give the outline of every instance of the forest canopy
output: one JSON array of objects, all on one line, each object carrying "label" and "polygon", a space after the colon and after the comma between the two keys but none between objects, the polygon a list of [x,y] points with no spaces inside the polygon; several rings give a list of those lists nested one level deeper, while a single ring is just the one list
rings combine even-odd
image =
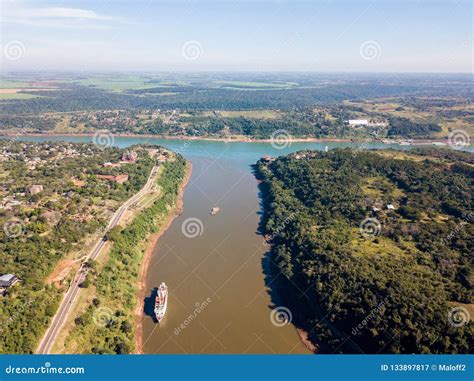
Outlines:
[{"label": "forest canopy", "polygon": [[[261,159],[256,166],[256,173],[261,182],[265,214],[262,220],[262,230],[272,245],[270,255],[271,271],[269,284],[293,313],[294,323],[306,330],[321,352],[338,353],[468,353],[473,347],[473,325],[469,321],[469,313],[472,309],[473,187],[472,154],[447,150],[421,150],[405,153],[394,151],[371,151],[337,150],[326,152],[305,151],[274,159]],[[455,324],[461,316],[462,324]]]}]

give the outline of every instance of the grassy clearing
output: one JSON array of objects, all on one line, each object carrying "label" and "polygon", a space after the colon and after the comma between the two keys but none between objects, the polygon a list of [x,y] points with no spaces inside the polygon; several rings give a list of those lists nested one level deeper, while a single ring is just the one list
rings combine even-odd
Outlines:
[{"label": "grassy clearing", "polygon": [[399,259],[405,256],[413,255],[412,250],[417,250],[413,248],[404,251],[391,240],[382,236],[371,238],[361,237],[359,229],[353,229],[353,239],[351,240],[352,254],[357,257],[375,257],[388,256]]},{"label": "grassy clearing", "polygon": [[108,76],[98,76],[94,77],[85,79],[74,80],[71,82],[84,86],[88,86],[97,87],[104,90],[116,92],[122,92],[126,90],[136,90],[157,87],[157,84],[151,83],[145,83],[149,79],[138,76],[120,76],[116,77]]},{"label": "grassy clearing", "polygon": [[[281,116],[279,112],[274,110],[251,110],[247,111],[243,110],[241,111],[219,111],[220,115],[225,118],[236,118],[240,117],[260,119],[277,119]],[[202,116],[207,117],[213,117],[215,113],[209,112],[203,112]]]},{"label": "grassy clearing", "polygon": [[3,93],[4,94],[0,93],[0,100],[19,100],[37,98],[41,96],[39,95],[35,95],[26,93],[18,92],[16,93],[11,93],[7,94]]},{"label": "grassy clearing", "polygon": [[30,86],[27,82],[21,81],[1,80],[0,83],[0,89],[4,89],[19,88],[33,87],[34,86]]},{"label": "grassy clearing", "polygon": [[393,184],[383,177],[379,176],[375,177],[369,177],[365,179],[365,183],[362,187],[363,194],[367,196],[392,202],[394,200],[398,200],[404,196],[404,192]]},{"label": "grassy clearing", "polygon": [[275,89],[282,88],[288,88],[297,86],[297,84],[288,82],[281,83],[261,82],[256,82],[234,81],[218,81],[214,82],[225,87],[244,88],[262,89],[275,88]]}]

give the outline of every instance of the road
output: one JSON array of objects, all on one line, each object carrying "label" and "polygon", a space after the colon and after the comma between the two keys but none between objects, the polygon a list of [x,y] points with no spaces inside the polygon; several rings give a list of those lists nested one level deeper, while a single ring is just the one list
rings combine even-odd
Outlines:
[{"label": "road", "polygon": [[[51,324],[45,333],[36,350],[36,354],[46,354],[50,353],[52,347],[60,331],[66,320],[80,290],[79,286],[85,279],[89,268],[87,262],[90,260],[94,260],[98,257],[107,241],[107,235],[100,238],[91,251],[86,257],[75,275],[73,280],[65,294],[56,314],[53,319]],[[138,201],[146,194],[150,192],[156,180],[158,166],[154,166],[146,183],[143,188],[119,207],[112,217],[107,227],[107,232],[114,227],[118,225],[122,217],[129,207]]]}]

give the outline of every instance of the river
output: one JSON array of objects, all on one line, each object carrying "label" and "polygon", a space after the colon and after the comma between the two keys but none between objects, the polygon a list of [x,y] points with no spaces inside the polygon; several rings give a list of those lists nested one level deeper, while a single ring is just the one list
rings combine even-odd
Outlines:
[{"label": "river", "polygon": [[[114,137],[113,144],[122,147],[140,143],[159,144],[181,153],[193,163],[193,173],[184,194],[183,214],[177,218],[159,240],[154,249],[146,279],[148,291],[143,318],[143,348],[145,353],[308,353],[291,324],[284,324],[271,318],[272,304],[265,281],[263,270],[266,248],[262,237],[257,231],[261,211],[257,183],[249,167],[264,155],[276,156],[303,149],[329,149],[348,146],[361,147],[358,143],[296,143],[275,147],[268,143],[258,143],[168,140],[148,138]],[[153,291],[163,280],[168,285],[170,293],[167,315],[159,326],[152,318]],[[90,142],[92,137],[49,137],[22,138],[31,141],[58,140],[80,142]],[[362,148],[386,148],[390,146],[376,143],[365,143]],[[217,205],[221,211],[212,217],[209,210]]]}]

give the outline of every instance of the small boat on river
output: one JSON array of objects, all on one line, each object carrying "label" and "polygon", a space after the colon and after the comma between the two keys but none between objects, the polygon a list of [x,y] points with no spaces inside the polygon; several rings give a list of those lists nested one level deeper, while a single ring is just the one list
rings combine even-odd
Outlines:
[{"label": "small boat on river", "polygon": [[163,281],[158,288],[157,295],[155,299],[155,304],[154,311],[156,319],[157,319],[158,323],[160,323],[164,317],[167,309],[168,295],[168,289],[165,283]]}]

